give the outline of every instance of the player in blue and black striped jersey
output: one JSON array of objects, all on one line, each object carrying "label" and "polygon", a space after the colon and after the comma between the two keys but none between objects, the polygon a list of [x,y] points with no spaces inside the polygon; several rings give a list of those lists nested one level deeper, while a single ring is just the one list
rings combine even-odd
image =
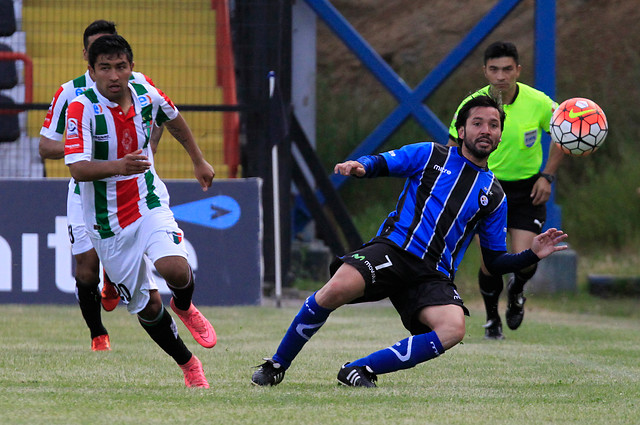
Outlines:
[{"label": "player in blue and black striped jersey", "polygon": [[454,284],[455,271],[473,235],[478,233],[485,263],[492,273],[501,274],[526,267],[567,246],[556,246],[567,237],[561,230],[551,229],[537,236],[531,248],[516,254],[508,254],[506,244],[506,198],[500,184],[486,165],[488,156],[499,145],[505,114],[494,100],[486,96],[479,96],[468,101],[459,112],[457,126],[462,143],[460,147],[448,147],[433,143],[420,143],[408,145],[396,150],[337,164],[334,172],[359,177],[395,176],[407,178],[395,210],[386,219],[373,239],[357,250],[337,259],[331,266],[332,277],[321,289],[307,299],[287,331],[273,357],[266,360],[253,375],[252,382],[257,385],[277,385],[283,378],[286,370],[305,344],[325,322],[331,312],[344,304],[374,301],[389,297],[411,335],[389,347],[342,366],[338,374],[338,382],[348,386],[374,387],[377,375],[409,368],[438,356],[461,341],[465,332],[465,315],[469,314]]}]

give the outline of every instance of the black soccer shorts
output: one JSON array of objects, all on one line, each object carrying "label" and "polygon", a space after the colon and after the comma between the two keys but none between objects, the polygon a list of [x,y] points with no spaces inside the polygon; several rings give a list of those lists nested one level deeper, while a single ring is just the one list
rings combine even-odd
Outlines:
[{"label": "black soccer shorts", "polygon": [[434,265],[400,248],[383,238],[377,238],[357,250],[335,259],[332,263],[330,269],[332,276],[344,262],[356,268],[365,280],[365,292],[363,296],[351,302],[351,304],[378,301],[388,297],[399,314],[406,329],[414,335],[425,333],[432,330],[418,321],[418,314],[424,307],[436,305],[459,305],[463,310],[465,315],[469,315],[469,311],[464,305],[455,285],[447,276],[436,270]]},{"label": "black soccer shorts", "polygon": [[546,219],[546,205],[533,205],[531,196],[530,196],[533,186],[540,176],[537,174],[527,179],[515,181],[499,181],[507,197],[508,212],[507,215],[507,228],[512,229],[518,229],[530,231],[537,234],[541,233],[544,224]]}]

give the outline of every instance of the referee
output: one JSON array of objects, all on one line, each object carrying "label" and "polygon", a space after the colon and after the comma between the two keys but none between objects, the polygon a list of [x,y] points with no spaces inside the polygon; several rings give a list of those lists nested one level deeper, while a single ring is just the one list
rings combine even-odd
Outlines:
[{"label": "referee", "polygon": [[[492,44],[485,50],[483,72],[490,84],[463,100],[451,123],[449,145],[457,145],[459,140],[455,122],[459,110],[472,96],[489,95],[502,106],[506,116],[500,145],[489,157],[488,166],[500,182],[508,201],[507,223],[511,252],[519,252],[531,247],[534,237],[541,232],[546,218],[546,203],[549,198],[556,171],[563,157],[562,152],[551,142],[548,161],[542,171],[543,155],[541,140],[542,131],[549,133],[550,119],[557,104],[544,93],[518,81],[521,70],[517,48],[513,43],[499,41]],[[486,310],[485,339],[503,339],[502,324],[498,310],[498,301],[504,285],[501,275],[492,274],[487,270],[484,259],[478,274],[479,287],[484,300]],[[508,283],[508,297],[506,313],[507,324],[512,331],[519,327],[523,319],[525,298],[523,294],[524,285],[535,273],[537,264],[514,272]]]}]

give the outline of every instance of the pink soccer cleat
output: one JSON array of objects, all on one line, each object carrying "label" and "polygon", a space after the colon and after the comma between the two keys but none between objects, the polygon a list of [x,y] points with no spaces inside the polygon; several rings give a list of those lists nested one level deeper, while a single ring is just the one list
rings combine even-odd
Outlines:
[{"label": "pink soccer cleat", "polygon": [[103,334],[105,335],[100,335],[92,339],[91,346],[92,351],[111,351],[109,335],[107,334]]},{"label": "pink soccer cleat", "polygon": [[172,309],[182,321],[197,342],[205,348],[210,348],[214,347],[217,341],[217,337],[214,328],[209,322],[192,303],[187,311],[179,310],[175,305],[172,297],[170,304]]},{"label": "pink soccer cleat", "polygon": [[191,358],[186,364],[180,366],[184,374],[185,384],[188,388],[194,387],[201,388],[209,388],[209,385],[204,374],[202,363],[200,361],[194,354]]}]

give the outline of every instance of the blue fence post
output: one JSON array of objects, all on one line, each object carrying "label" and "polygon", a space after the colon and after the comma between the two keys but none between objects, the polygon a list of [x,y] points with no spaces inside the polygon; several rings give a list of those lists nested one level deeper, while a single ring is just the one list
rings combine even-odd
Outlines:
[{"label": "blue fence post", "polygon": [[[556,99],[556,50],[555,46],[556,34],[556,0],[536,0],[535,11],[535,55],[534,59],[535,83],[535,87],[545,93],[553,99]],[[561,228],[561,207],[555,203],[555,182],[552,186],[552,192],[549,200],[547,203],[547,219],[545,223],[545,228],[555,227],[556,228]],[[544,165],[548,156],[550,137],[548,134],[542,134],[542,140]]]}]

